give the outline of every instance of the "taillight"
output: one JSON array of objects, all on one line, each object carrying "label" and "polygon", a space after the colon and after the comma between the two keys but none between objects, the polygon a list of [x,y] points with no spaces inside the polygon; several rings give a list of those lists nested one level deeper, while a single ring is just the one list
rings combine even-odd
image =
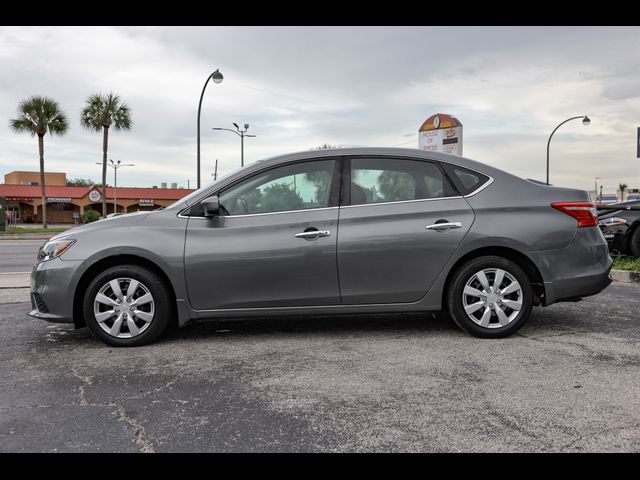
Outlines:
[{"label": "taillight", "polygon": [[562,212],[575,218],[578,222],[578,228],[597,226],[597,211],[593,202],[558,202],[550,205],[554,208]]}]

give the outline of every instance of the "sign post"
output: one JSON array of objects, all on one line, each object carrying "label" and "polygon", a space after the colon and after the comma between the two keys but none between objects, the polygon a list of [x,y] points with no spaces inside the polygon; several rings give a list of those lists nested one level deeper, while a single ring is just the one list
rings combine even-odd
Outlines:
[{"label": "sign post", "polygon": [[424,121],[419,130],[419,149],[462,156],[463,152],[462,148],[463,132],[463,127],[460,121],[451,115],[438,113],[431,116]]}]

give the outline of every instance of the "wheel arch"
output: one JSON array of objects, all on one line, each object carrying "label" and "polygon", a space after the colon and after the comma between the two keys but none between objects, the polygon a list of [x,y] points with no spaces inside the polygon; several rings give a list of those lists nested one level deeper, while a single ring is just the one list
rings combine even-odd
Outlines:
[{"label": "wheel arch", "polygon": [[449,292],[450,285],[460,267],[470,260],[483,256],[490,255],[499,256],[511,260],[523,269],[529,278],[534,294],[533,305],[539,305],[544,302],[545,289],[543,277],[535,263],[526,255],[515,249],[503,246],[485,246],[468,252],[458,259],[449,271],[442,293],[442,305],[446,305]]},{"label": "wheel arch", "polygon": [[176,303],[176,293],[173,285],[165,271],[153,261],[147,258],[133,254],[118,254],[102,258],[94,263],[83,273],[78,282],[74,293],[73,306],[73,322],[76,329],[86,326],[83,313],[83,301],[85,293],[92,280],[99,272],[111,267],[121,265],[136,265],[148,268],[159,276],[169,289],[173,299],[171,303],[174,310],[172,314],[173,321],[177,324],[178,315]]}]

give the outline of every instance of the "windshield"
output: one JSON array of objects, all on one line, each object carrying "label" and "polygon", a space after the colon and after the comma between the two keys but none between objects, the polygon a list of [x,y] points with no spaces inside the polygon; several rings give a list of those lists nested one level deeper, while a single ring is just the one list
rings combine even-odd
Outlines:
[{"label": "windshield", "polygon": [[186,196],[180,199],[165,208],[171,208],[184,202],[186,202],[189,206],[193,201],[194,199],[198,197],[206,190],[212,187],[216,184],[225,180],[231,176],[246,168],[246,166],[236,169],[220,177],[216,180],[205,185]]}]

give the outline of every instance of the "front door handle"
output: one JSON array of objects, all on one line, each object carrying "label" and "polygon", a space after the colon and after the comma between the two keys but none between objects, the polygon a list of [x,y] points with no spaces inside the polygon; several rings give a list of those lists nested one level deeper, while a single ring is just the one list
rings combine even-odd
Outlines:
[{"label": "front door handle", "polygon": [[294,237],[298,238],[309,239],[315,239],[321,237],[327,237],[331,235],[331,232],[326,230],[311,230],[295,234]]},{"label": "front door handle", "polygon": [[442,223],[438,223],[426,226],[425,229],[430,230],[442,231],[457,228],[461,228],[463,223],[459,222],[444,222]]}]

